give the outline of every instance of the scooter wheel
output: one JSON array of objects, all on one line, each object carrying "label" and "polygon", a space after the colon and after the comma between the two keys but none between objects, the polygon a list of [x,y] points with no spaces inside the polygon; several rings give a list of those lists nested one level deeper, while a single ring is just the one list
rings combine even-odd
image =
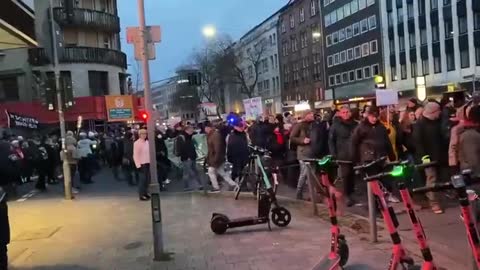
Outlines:
[{"label": "scooter wheel", "polygon": [[221,234],[225,233],[228,227],[228,223],[229,221],[227,217],[222,215],[217,215],[213,217],[211,221],[211,230],[216,234]]},{"label": "scooter wheel", "polygon": [[273,223],[277,226],[281,227],[285,227],[288,226],[291,221],[291,215],[289,211],[286,208],[282,207],[276,207],[271,210],[271,219]]},{"label": "scooter wheel", "polygon": [[344,239],[339,238],[338,241],[338,254],[340,258],[340,260],[339,264],[343,267],[347,263],[349,256],[349,248],[347,243],[345,239],[343,238]]}]

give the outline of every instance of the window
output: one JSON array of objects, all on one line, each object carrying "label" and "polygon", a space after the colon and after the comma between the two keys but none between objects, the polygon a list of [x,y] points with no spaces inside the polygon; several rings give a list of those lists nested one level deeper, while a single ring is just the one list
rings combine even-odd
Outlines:
[{"label": "window", "polygon": [[273,45],[276,45],[276,35],[274,32],[273,37]]},{"label": "window", "polygon": [[331,55],[327,57],[327,66],[330,67],[334,65],[333,60],[333,56]]},{"label": "window", "polygon": [[371,6],[371,5],[375,4],[375,0],[367,0],[367,6]]},{"label": "window", "polygon": [[420,34],[420,41],[421,45],[423,45],[427,44],[427,31],[424,27],[424,29],[421,29]]},{"label": "window", "polygon": [[387,15],[388,26],[391,27],[393,26],[393,12],[388,12]]},{"label": "window", "polygon": [[445,38],[452,38],[454,33],[453,30],[453,25],[451,19],[450,20],[446,20],[444,21],[445,33]]},{"label": "window", "polygon": [[390,39],[389,42],[389,46],[390,54],[395,54],[395,43],[393,39]]},{"label": "window", "polygon": [[419,1],[418,6],[418,11],[419,15],[425,15],[425,1]]},{"label": "window", "polygon": [[348,78],[348,74],[349,73],[346,72],[342,73],[342,83],[348,83],[349,82]]},{"label": "window", "polygon": [[347,50],[347,61],[352,61],[354,58],[354,53],[353,48],[351,48]]},{"label": "window", "polygon": [[429,75],[429,66],[428,59],[422,59],[422,65],[423,75]]},{"label": "window", "polygon": [[348,3],[343,7],[344,9],[344,16],[347,17],[351,15],[351,7],[350,3]]},{"label": "window", "polygon": [[285,33],[286,31],[285,22],[282,21],[281,25],[281,29],[282,33]]},{"label": "window", "polygon": [[407,6],[407,13],[408,19],[413,19],[414,17],[414,7],[413,3],[409,3]]},{"label": "window", "polygon": [[345,63],[346,61],[346,51],[342,51],[341,53],[340,51],[340,61],[341,63]]},{"label": "window", "polygon": [[294,28],[295,26],[295,19],[293,14],[291,15],[290,16],[290,28]]},{"label": "window", "polygon": [[407,79],[407,69],[405,64],[403,64],[399,67],[401,67],[401,78],[402,80]]},{"label": "window", "polygon": [[[4,102],[5,101],[18,101],[19,99],[19,88],[18,79],[20,78],[14,75],[9,75],[8,77],[4,77],[0,78],[0,101]],[[52,72],[50,76],[52,83],[54,80],[54,73]]]},{"label": "window", "polygon": [[396,81],[397,79],[397,77],[396,66],[391,66],[391,79],[392,81]]},{"label": "window", "polygon": [[405,51],[405,40],[404,36],[399,36],[399,50],[400,52]]},{"label": "window", "polygon": [[446,6],[451,4],[451,0],[443,0],[443,5]]},{"label": "window", "polygon": [[458,18],[459,30],[459,34],[463,34],[467,33],[468,29],[467,22],[467,18],[465,17],[460,17]]},{"label": "window", "polygon": [[350,83],[351,82],[355,81],[355,73],[354,71],[349,71],[348,73]]},{"label": "window", "polygon": [[270,56],[271,64],[272,68],[274,68],[274,57],[272,56]]},{"label": "window", "polygon": [[329,84],[330,86],[334,86],[335,84],[335,80],[334,76],[329,76]]},{"label": "window", "polygon": [[340,8],[336,10],[337,14],[337,21],[339,21],[343,19],[344,17],[344,12],[343,8]]},{"label": "window", "polygon": [[373,65],[372,66],[372,71],[373,75],[378,75],[380,74],[379,65],[377,64]]},{"label": "window", "polygon": [[353,36],[356,36],[360,34],[360,28],[359,23],[354,23],[353,26]]},{"label": "window", "polygon": [[325,20],[324,18],[325,22],[325,25],[326,27],[330,25],[331,25],[331,18],[330,14],[326,14],[328,15],[325,15]]},{"label": "window", "polygon": [[370,53],[369,47],[370,49],[369,43],[365,43],[363,44],[362,45],[362,57],[365,57],[369,55]]},{"label": "window", "polygon": [[403,21],[403,7],[402,9],[401,7],[397,9],[397,23],[402,23]]},{"label": "window", "polygon": [[359,9],[358,2],[358,0],[354,0],[350,3],[351,7],[351,12],[352,14],[356,13]]},{"label": "window", "polygon": [[352,26],[349,26],[345,28],[345,35],[346,37],[344,38],[349,39],[353,36],[353,31]]},{"label": "window", "polygon": [[413,78],[417,77],[418,73],[417,72],[417,63],[415,62],[411,62],[411,74],[412,78]]},{"label": "window", "polygon": [[335,77],[335,83],[338,85],[342,83],[341,78],[341,74],[336,74]]},{"label": "window", "polygon": [[88,71],[89,86],[90,90],[90,95],[93,96],[101,96],[108,95],[109,93],[108,76],[108,72],[98,71]]},{"label": "window", "polygon": [[469,56],[469,51],[467,50],[464,50],[460,51],[461,68],[468,68],[470,67]]},{"label": "window", "polygon": [[438,42],[439,40],[439,29],[438,25],[432,25],[431,32],[432,30],[432,41],[434,42]]},{"label": "window", "polygon": [[437,9],[438,9],[438,0],[430,0],[430,5],[432,10]]},{"label": "window", "polygon": [[299,16],[300,22],[301,23],[305,21],[305,11],[303,7],[302,9],[301,7]]},{"label": "window", "polygon": [[333,24],[337,22],[337,15],[336,11],[334,11],[330,13],[331,21],[332,25]]},{"label": "window", "polygon": [[271,34],[269,37],[270,45],[273,45],[273,39]]},{"label": "window", "polygon": [[364,33],[368,31],[368,21],[367,19],[363,19],[361,22],[361,33]]},{"label": "window", "polygon": [[366,79],[372,77],[371,72],[371,67],[369,66],[366,67],[365,66],[363,70],[364,74],[364,78]]},{"label": "window", "polygon": [[[315,16],[316,14],[316,6],[315,2],[317,1],[313,0],[311,2],[310,10],[310,14],[311,16]],[[326,0],[325,2],[327,2]]]},{"label": "window", "polygon": [[354,49],[355,60],[356,59],[357,59],[361,57],[362,57],[361,48],[361,46],[356,46]]},{"label": "window", "polygon": [[410,48],[412,48],[416,47],[415,33],[409,33],[409,44]]},{"label": "window", "polygon": [[362,80],[363,78],[363,69],[357,69],[356,72],[356,80]]},{"label": "window", "polygon": [[331,46],[332,44],[332,36],[331,35],[327,35],[326,39],[326,43],[327,47]]},{"label": "window", "polygon": [[338,31],[339,35],[339,42],[341,42],[345,40],[345,29],[342,29]]},{"label": "window", "polygon": [[274,55],[275,63],[275,68],[278,68],[278,55],[276,54]]},{"label": "window", "polygon": [[334,65],[338,65],[340,62],[340,58],[339,53],[336,53],[334,56]]},{"label": "window", "polygon": [[366,8],[366,0],[358,0],[358,9],[361,10],[365,8]]},{"label": "window", "polygon": [[434,68],[434,72],[435,74],[440,73],[441,73],[441,60],[440,56],[434,56],[433,60]]},{"label": "window", "polygon": [[374,16],[370,16],[368,19],[369,28],[370,30],[375,29],[377,25],[376,20],[376,15],[372,15]]},{"label": "window", "polygon": [[338,37],[338,32],[334,32],[332,35],[333,43],[334,44],[338,43],[339,42]]},{"label": "window", "polygon": [[479,66],[480,66],[480,47],[475,47],[475,51],[476,65]]},{"label": "window", "polygon": [[378,52],[378,47],[377,40],[374,40],[370,42],[370,54],[374,54]]},{"label": "window", "polygon": [[479,30],[480,28],[480,12],[474,12],[474,30]]}]

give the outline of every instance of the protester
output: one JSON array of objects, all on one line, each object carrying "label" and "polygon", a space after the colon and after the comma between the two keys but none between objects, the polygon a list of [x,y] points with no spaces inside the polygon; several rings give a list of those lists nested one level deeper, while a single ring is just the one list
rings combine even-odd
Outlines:
[{"label": "protester", "polygon": [[[447,165],[448,144],[442,135],[441,121],[440,116],[442,112],[439,104],[434,102],[428,102],[425,107],[422,118],[418,120],[413,130],[413,136],[415,144],[416,157],[418,161],[426,162],[433,161],[437,162],[437,167],[430,167],[425,169],[426,179],[426,185],[429,186],[433,185],[438,182],[441,176],[441,168]],[[437,214],[443,213],[443,210],[439,203],[438,196],[433,191],[426,194],[429,200],[432,211]]]},{"label": "protester", "polygon": [[11,145],[5,140],[1,140],[0,143],[0,269],[8,269],[8,260],[7,247],[10,242],[10,226],[8,212],[7,198],[6,187],[12,183],[12,177],[15,173],[15,169],[9,157],[12,153]]},{"label": "protester", "polygon": [[97,144],[89,138],[87,138],[87,134],[84,132],[80,132],[79,137],[80,140],[77,143],[77,147],[78,155],[80,159],[78,163],[78,168],[80,177],[80,181],[84,184],[89,184],[93,183],[92,179],[93,173],[93,166],[91,161],[92,157],[92,145]]},{"label": "protester", "polygon": [[469,110],[468,117],[470,121],[469,125],[464,127],[459,133],[458,150],[458,156],[459,166],[461,170],[467,169],[471,169],[475,176],[480,176],[480,106],[476,105]]},{"label": "protester", "polygon": [[193,139],[192,137],[194,132],[193,127],[189,125],[187,125],[182,133],[178,135],[176,142],[175,140],[176,145],[182,165],[184,188],[184,191],[189,191],[193,189],[202,189],[203,187],[201,180],[199,178],[199,174],[197,168],[197,162],[196,164],[197,155]]},{"label": "protester", "polygon": [[312,151],[310,143],[311,143],[311,132],[312,124],[314,120],[314,115],[311,110],[307,110],[303,112],[302,121],[293,127],[290,136],[291,143],[295,144],[297,147],[297,158],[300,164],[300,174],[298,180],[296,194],[296,198],[300,200],[303,199],[303,193],[304,187],[307,181],[308,173],[306,163],[301,160],[306,159],[313,158]]},{"label": "protester", "polygon": [[138,132],[139,136],[139,139],[135,141],[133,148],[133,158],[136,168],[141,170],[143,174],[138,184],[138,191],[139,199],[143,201],[149,200],[150,196],[148,192],[148,187],[150,183],[150,163],[149,142],[147,139],[147,130],[142,129]]},{"label": "protester", "polygon": [[224,167],[226,150],[226,143],[224,138],[223,140],[221,133],[214,127],[212,123],[207,123],[205,129],[207,136],[207,141],[208,151],[206,159],[206,163],[208,167],[208,174],[213,188],[211,192],[219,192],[220,189],[217,178],[217,174],[221,176],[230,186],[231,189],[238,187],[238,186],[225,171]]},{"label": "protester", "polygon": [[67,131],[65,139],[65,143],[66,155],[62,156],[62,161],[64,157],[65,159],[66,157],[70,168],[71,177],[72,185],[72,192],[74,193],[78,193],[79,186],[77,184],[75,180],[75,176],[77,168],[79,157],[77,149],[77,141],[74,136],[74,133],[71,131]]},{"label": "protester", "polygon": [[241,119],[237,119],[233,124],[234,129],[227,138],[227,159],[232,165],[231,179],[235,180],[241,176],[243,170],[249,161],[249,153],[247,136],[245,132],[245,125]]},{"label": "protester", "polygon": [[285,125],[283,115],[279,114],[275,116],[274,123],[272,127],[272,131],[267,140],[267,147],[271,154],[272,162],[272,166],[274,166],[277,173],[276,175],[283,179],[286,174],[286,170],[280,168],[285,164],[286,164],[285,160],[287,152],[288,140],[289,131],[285,129]]},{"label": "protester", "polygon": [[[139,176],[133,159],[134,147],[133,133],[131,131],[127,131],[124,136],[122,144],[123,144],[122,163],[122,169],[127,181],[128,185],[133,186],[139,183]],[[132,173],[135,175],[135,182],[133,179]]]},{"label": "protester", "polygon": [[[345,106],[340,109],[340,110],[336,117],[334,117],[332,125],[329,132],[329,138],[328,142],[330,154],[337,159],[347,161],[352,161],[351,149],[350,148],[352,135],[357,125],[357,123],[352,117],[349,107]],[[343,190],[346,205],[350,207],[356,203],[353,197],[355,186],[355,176],[353,170],[353,165],[340,164],[338,168],[338,178],[335,183],[337,190]]]}]

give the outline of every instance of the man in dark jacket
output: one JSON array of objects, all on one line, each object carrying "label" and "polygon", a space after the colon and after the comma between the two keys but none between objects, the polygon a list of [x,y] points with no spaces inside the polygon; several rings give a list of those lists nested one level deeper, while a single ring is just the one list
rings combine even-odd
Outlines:
[{"label": "man in dark jacket", "polygon": [[240,120],[234,124],[234,129],[227,138],[227,159],[232,165],[232,170],[231,175],[234,180],[241,175],[242,170],[247,164],[249,160],[249,155],[248,142],[247,137],[245,131],[245,124]]},{"label": "man in dark jacket", "polygon": [[[123,157],[122,162],[122,166],[123,172],[126,177],[127,181],[130,186],[134,186],[139,180],[139,176],[134,164],[133,157],[133,145],[134,143],[133,138],[133,134],[131,131],[127,131],[124,136],[122,143],[123,147],[123,151],[122,155]],[[134,183],[132,173],[136,174],[135,175],[135,179],[136,181]]]},{"label": "man in dark jacket", "polygon": [[[430,167],[425,169],[426,181],[426,185],[433,185],[438,182],[440,174],[439,167],[447,167],[448,151],[448,143],[442,135],[441,121],[440,116],[442,112],[439,104],[434,102],[428,102],[425,107],[422,118],[418,120],[413,129],[413,138],[415,145],[417,160],[424,162],[436,161],[439,166],[437,167]],[[436,193],[431,192],[426,194],[429,200],[433,212],[437,214],[444,213],[439,203]]]},{"label": "man in dark jacket", "polygon": [[[329,134],[328,144],[329,146],[330,154],[339,160],[352,161],[352,156],[350,152],[350,148],[352,135],[358,123],[352,119],[352,115],[350,109],[347,107],[342,107],[333,121]],[[341,164],[338,169],[338,179],[336,182],[337,189],[341,190],[343,184],[343,191],[346,201],[347,206],[351,206],[355,203],[352,197],[354,191],[355,183],[354,184],[355,177],[353,172],[353,168],[351,165]]]},{"label": "man in dark jacket", "polygon": [[6,196],[5,187],[10,184],[12,178],[11,178],[15,170],[9,157],[12,153],[10,144],[6,141],[2,140],[0,142],[0,269],[8,269],[8,265],[7,246],[10,242],[10,227],[9,222],[7,200]]},{"label": "man in dark jacket", "polygon": [[[202,188],[202,184],[199,178],[199,174],[197,168],[196,160],[197,156],[195,147],[194,142],[192,138],[194,130],[192,126],[187,125],[184,130],[177,138],[175,143],[178,150],[179,156],[182,163],[183,177],[184,187],[184,191],[188,191],[194,189]],[[191,185],[192,180],[195,180],[196,186]]]}]

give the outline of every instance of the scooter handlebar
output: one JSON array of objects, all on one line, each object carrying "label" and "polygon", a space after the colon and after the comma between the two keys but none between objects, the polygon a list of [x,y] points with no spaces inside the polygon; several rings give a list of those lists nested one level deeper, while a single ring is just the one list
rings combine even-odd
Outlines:
[{"label": "scooter handlebar", "polygon": [[[354,163],[351,161],[343,160],[331,159],[330,162],[339,165],[350,165]],[[322,159],[303,159],[300,161],[314,163],[322,161]]]},{"label": "scooter handlebar", "polygon": [[382,157],[378,159],[365,164],[355,166],[354,169],[355,170],[362,170],[367,169],[382,162],[386,161],[387,157]]},{"label": "scooter handlebar", "polygon": [[423,163],[415,165],[414,166],[415,169],[419,170],[427,168],[436,166],[437,164],[437,162],[435,161],[431,161],[433,162]]},{"label": "scooter handlebar", "polygon": [[390,172],[383,172],[378,174],[377,174],[364,177],[364,180],[368,182],[369,182],[382,179],[390,175]]},{"label": "scooter handlebar", "polygon": [[416,194],[421,194],[429,192],[437,192],[441,191],[454,189],[453,184],[449,182],[449,183],[436,184],[436,185],[426,187],[416,188],[411,191]]}]

